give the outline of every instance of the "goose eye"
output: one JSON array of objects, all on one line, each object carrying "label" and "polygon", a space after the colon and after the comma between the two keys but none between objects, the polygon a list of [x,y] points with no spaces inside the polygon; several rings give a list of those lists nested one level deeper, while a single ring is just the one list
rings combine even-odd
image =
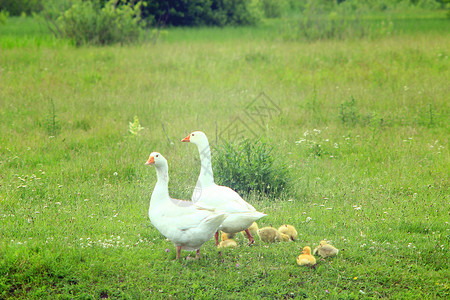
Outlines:
[{"label": "goose eye", "polygon": [[156,157],[159,157],[159,155],[156,155]]},{"label": "goose eye", "polygon": [[191,135],[194,136],[194,134]]}]

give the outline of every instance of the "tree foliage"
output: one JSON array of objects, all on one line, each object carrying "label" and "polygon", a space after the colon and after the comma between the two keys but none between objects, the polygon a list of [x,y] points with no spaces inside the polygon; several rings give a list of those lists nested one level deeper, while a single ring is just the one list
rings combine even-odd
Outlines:
[{"label": "tree foliage", "polygon": [[153,1],[147,0],[143,2],[142,14],[143,12],[143,18],[154,20],[154,23],[162,23],[175,26],[197,26],[210,25],[214,26],[237,25],[245,25],[254,24],[258,19],[254,7],[252,7],[250,0],[159,0]]},{"label": "tree foliage", "polygon": [[4,10],[9,12],[10,15],[15,16],[19,16],[23,14],[25,14],[29,15],[33,12],[41,11],[42,7],[42,0],[0,0],[0,11]]}]

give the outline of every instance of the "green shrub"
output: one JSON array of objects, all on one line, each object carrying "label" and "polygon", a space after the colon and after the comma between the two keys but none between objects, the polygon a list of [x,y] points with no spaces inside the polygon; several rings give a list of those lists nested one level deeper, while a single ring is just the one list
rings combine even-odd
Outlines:
[{"label": "green shrub", "polygon": [[19,16],[23,14],[24,13],[27,15],[33,14],[31,13],[35,12],[39,12],[42,8],[42,4],[41,0],[0,0],[0,11],[5,10],[9,12],[12,16]]},{"label": "green shrub", "polygon": [[136,5],[128,4],[120,4],[118,0],[109,0],[102,6],[99,0],[86,1],[78,0],[71,1],[70,7],[62,13],[58,13],[58,6],[54,9],[48,9],[45,13],[51,29],[56,36],[73,40],[76,45],[93,44],[103,45],[117,43],[129,43],[138,40],[141,34],[143,27],[140,17],[140,1]]},{"label": "green shrub", "polygon": [[7,19],[9,16],[9,12],[7,11],[2,10],[1,12],[0,10],[0,25],[1,25],[5,24]]},{"label": "green shrub", "polygon": [[247,25],[255,24],[258,19],[257,13],[252,8],[252,0],[155,0],[143,0],[142,17],[148,20],[148,23],[162,25],[185,26],[204,26]]},{"label": "green shrub", "polygon": [[234,144],[223,144],[217,148],[213,157],[214,172],[217,183],[231,188],[241,194],[247,195],[253,193],[265,194],[272,198],[280,197],[282,194],[286,194],[289,184],[289,175],[286,167],[283,163],[276,161],[272,153],[273,147],[269,146],[265,143],[260,141],[256,142],[248,140]]}]

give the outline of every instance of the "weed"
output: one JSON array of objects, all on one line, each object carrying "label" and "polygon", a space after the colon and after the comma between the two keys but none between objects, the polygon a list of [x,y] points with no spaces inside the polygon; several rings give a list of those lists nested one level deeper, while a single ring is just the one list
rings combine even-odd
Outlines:
[{"label": "weed", "polygon": [[340,105],[338,113],[340,119],[342,123],[347,125],[354,126],[358,123],[359,119],[359,115],[357,111],[356,105],[356,101],[352,95],[350,100],[346,101]]},{"label": "weed", "polygon": [[129,132],[133,135],[137,136],[141,130],[142,130],[145,128],[140,125],[139,120],[137,116],[135,116],[133,122],[129,122]]},{"label": "weed", "polygon": [[442,122],[443,115],[440,111],[433,107],[433,106],[430,102],[428,105],[424,105],[420,107],[419,108],[419,112],[418,110],[417,116],[415,116],[417,124],[428,128],[433,128],[435,127]]},{"label": "weed", "polygon": [[433,111],[432,106],[433,105],[429,104],[428,114],[429,118],[428,125],[430,127],[434,125],[433,115],[434,115]]},{"label": "weed", "polygon": [[55,106],[53,99],[51,99],[50,102],[50,107],[48,115],[46,119],[46,125],[47,133],[49,136],[56,137],[58,133],[61,128],[59,120],[57,118]]},{"label": "weed", "polygon": [[276,161],[273,155],[273,147],[269,146],[264,142],[258,141],[246,140],[233,144],[224,144],[217,147],[214,157],[214,173],[218,183],[232,188],[240,193],[247,195],[251,193],[261,194],[273,199],[277,199],[284,193],[288,193],[289,181],[289,175],[286,167],[280,160],[278,156]]},{"label": "weed", "polygon": [[361,114],[358,109],[355,98],[352,95],[350,100],[344,101],[346,102],[341,103],[338,109],[338,116],[342,124],[353,127],[357,125],[362,126],[369,126],[374,129],[377,128],[383,128],[386,124],[384,118],[380,118],[376,112],[370,112],[366,114]]},{"label": "weed", "polygon": [[74,129],[80,129],[84,131],[87,131],[92,128],[91,127],[89,120],[85,119],[80,119],[82,120],[76,120],[73,126]]}]

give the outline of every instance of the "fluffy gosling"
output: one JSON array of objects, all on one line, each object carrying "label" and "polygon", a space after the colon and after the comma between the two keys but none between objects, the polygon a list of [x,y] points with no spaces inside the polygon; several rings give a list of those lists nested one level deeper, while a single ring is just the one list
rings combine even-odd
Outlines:
[{"label": "fluffy gosling", "polygon": [[297,264],[303,266],[312,266],[316,264],[316,259],[311,254],[311,248],[308,246],[307,246],[303,248],[302,253],[297,258]]},{"label": "fluffy gosling", "polygon": [[233,239],[229,239],[227,233],[222,232],[221,236],[221,240],[223,240],[219,243],[218,248],[222,248],[237,247],[237,243]]},{"label": "fluffy gosling", "polygon": [[263,227],[263,228],[257,230],[258,235],[263,242],[270,243],[284,241],[289,241],[289,236],[284,234],[282,234],[276,229],[272,227]]},{"label": "fluffy gosling", "polygon": [[[236,237],[237,233],[228,233],[222,232],[222,234],[226,234],[227,238],[224,240],[230,239],[234,239]],[[221,240],[223,241],[223,237]]]},{"label": "fluffy gosling", "polygon": [[285,225],[280,226],[278,230],[281,233],[288,235],[292,241],[296,241],[294,240],[296,239],[298,234],[297,233],[296,229],[291,225],[283,224]]},{"label": "fluffy gosling", "polygon": [[329,244],[324,240],[323,240],[318,244],[320,245],[316,247],[313,252],[313,255],[316,255],[316,253],[322,257],[324,258],[336,256],[338,254],[339,250],[333,246]]},{"label": "fluffy gosling", "polygon": [[275,228],[271,227],[263,227],[263,228],[257,230],[258,235],[262,241],[268,243],[272,243],[280,240],[280,235],[278,231]]},{"label": "fluffy gosling", "polygon": [[280,232],[279,235],[280,233],[280,237],[281,241],[288,242],[290,242],[290,236],[286,234]]}]

